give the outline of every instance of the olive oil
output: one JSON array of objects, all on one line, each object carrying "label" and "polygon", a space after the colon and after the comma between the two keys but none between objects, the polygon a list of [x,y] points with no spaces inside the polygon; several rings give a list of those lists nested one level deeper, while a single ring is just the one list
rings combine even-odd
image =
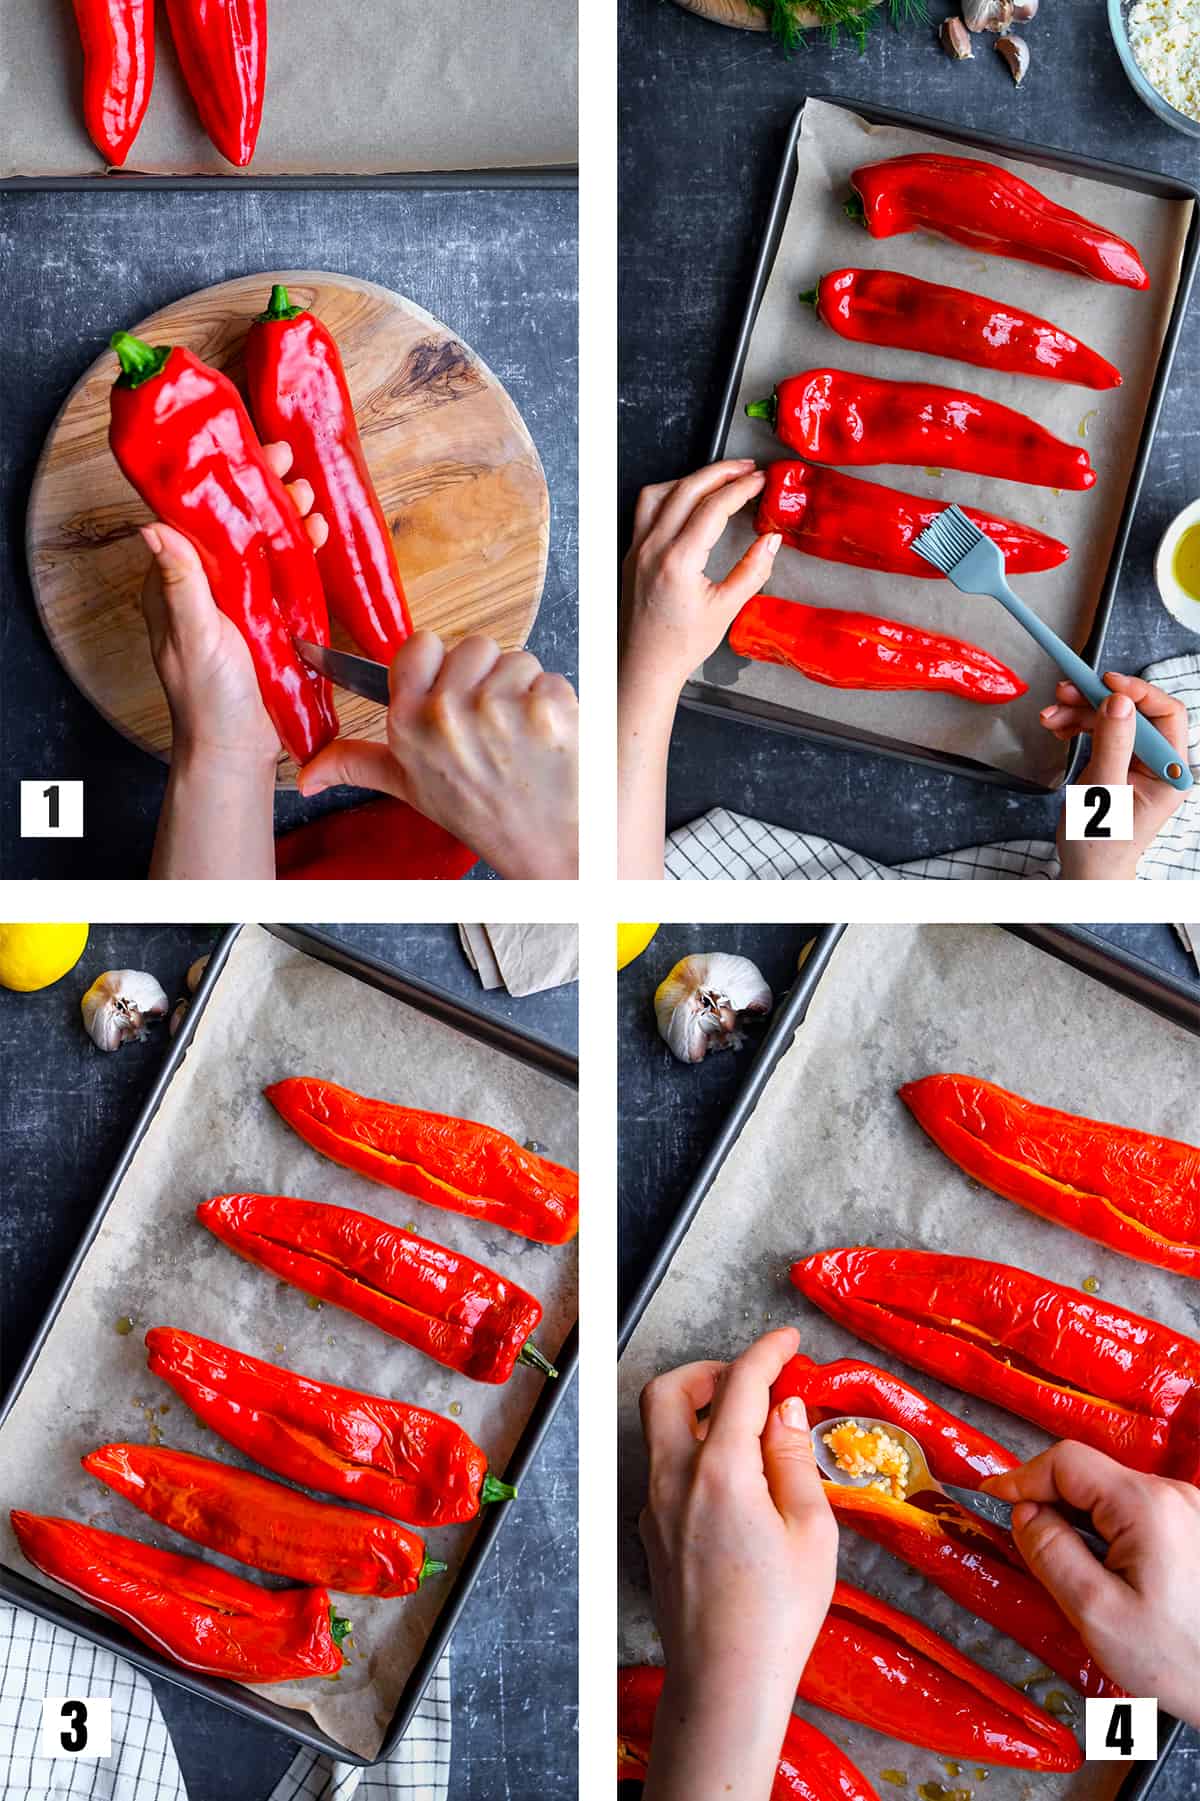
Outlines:
[{"label": "olive oil", "polygon": [[1172,565],[1172,572],[1175,580],[1186,594],[1200,602],[1200,522],[1192,525],[1185,530],[1176,545]]}]

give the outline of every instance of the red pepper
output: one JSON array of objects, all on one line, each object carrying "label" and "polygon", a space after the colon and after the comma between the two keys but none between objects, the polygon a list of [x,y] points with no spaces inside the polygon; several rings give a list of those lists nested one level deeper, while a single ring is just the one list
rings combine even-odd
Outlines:
[{"label": "red pepper", "polygon": [[486,1455],[454,1421],[423,1408],[314,1380],[177,1329],[156,1327],[147,1332],[148,1368],[172,1387],[204,1424],[254,1461],[294,1483],[427,1528],[475,1519],[482,1505],[514,1498],[517,1489],[489,1474]]},{"label": "red pepper", "polygon": [[851,1331],[962,1390],[1005,1407],[1058,1437],[1074,1438],[1104,1450],[1134,1469],[1200,1481],[1200,1343],[1107,1301],[1004,1264],[923,1251],[855,1247],[824,1251],[792,1266],[792,1280],[810,1301]]},{"label": "red pepper", "polygon": [[330,684],[298,661],[292,638],[329,643],[328,620],[314,553],[294,505],[266,461],[240,396],[230,380],[183,348],[153,348],[120,331],[112,339],[123,373],[111,391],[110,445],[122,471],[158,519],[186,534],[198,552],[218,605],[239,629],[252,655],[265,708],[290,755],[305,762],[338,733]]},{"label": "red pepper", "polygon": [[730,629],[729,644],[735,654],[795,669],[813,681],[838,688],[883,691],[944,691],[981,704],[1001,704],[1027,692],[1027,685],[1006,666],[979,647],[950,636],[928,632],[893,620],[861,612],[805,605],[760,593],[744,606]]},{"label": "red pepper", "polygon": [[1200,1276],[1200,1148],[1142,1131],[1094,1121],[1031,1102],[988,1082],[962,1074],[937,1074],[903,1086],[898,1092],[917,1120],[942,1151],[976,1181],[1029,1210],[1137,1260],[1191,1276]]},{"label": "red pepper", "polygon": [[426,1558],[423,1541],[400,1524],[368,1513],[313,1500],[282,1484],[213,1460],[162,1447],[117,1443],[101,1447],[81,1459],[83,1469],[161,1524],[213,1551],[254,1568],[315,1587],[386,1598],[413,1594],[427,1576],[445,1571],[447,1564]]},{"label": "red pepper", "polygon": [[323,815],[282,835],[276,842],[276,877],[295,880],[368,880],[373,881],[461,879],[479,861],[477,854],[441,827],[402,801],[388,796]]},{"label": "red pepper", "polygon": [[212,1198],[197,1207],[198,1220],[234,1251],[318,1299],[330,1301],[459,1372],[480,1381],[502,1383],[519,1360],[553,1377],[556,1372],[529,1339],[543,1312],[537,1300],[504,1277],[460,1253],[359,1212],[285,1196],[230,1194]]},{"label": "red pepper", "polygon": [[[944,510],[944,502],[902,492],[833,470],[798,461],[777,461],[768,467],[755,524],[758,534],[780,532],[787,544],[812,556],[888,573],[941,580],[941,573],[910,549],[913,540]],[[1058,568],[1069,556],[1068,546],[1030,527],[968,507],[962,508],[975,524],[1001,547],[1009,575]]]},{"label": "red pepper", "polygon": [[180,66],[206,134],[226,160],[240,167],[248,166],[254,155],[263,112],[267,55],[267,0],[165,0]]},{"label": "red pepper", "polygon": [[88,133],[109,164],[123,166],[142,123],[150,98],[155,71],[154,0],[74,0],[74,10],[84,55],[83,112]]},{"label": "red pepper", "polygon": [[79,1594],[153,1648],[189,1670],[260,1685],[339,1673],[344,1661],[339,1647],[350,1625],[332,1612],[327,1593],[317,1587],[269,1591],[196,1558],[157,1549],[130,1538],[68,1520],[13,1511],[10,1520],[25,1558],[48,1576]]},{"label": "red pepper", "polygon": [[488,1125],[364,1097],[335,1083],[312,1077],[292,1077],[264,1089],[265,1096],[303,1141],[337,1164],[424,1202],[500,1227],[541,1243],[559,1245],[574,1237],[579,1226],[577,1173],[527,1149],[506,1134]]},{"label": "red pepper", "polygon": [[884,270],[841,268],[823,276],[815,289],[801,294],[800,300],[815,307],[820,320],[841,337],[852,341],[950,358],[1008,374],[1043,377],[1100,391],[1122,385],[1120,370],[1061,328],[1018,307],[964,290],[931,283],[910,275]]},{"label": "red pepper", "polygon": [[1054,203],[1024,179],[985,162],[945,154],[917,154],[893,158],[854,170],[850,181],[857,197],[847,208],[852,218],[862,218],[874,239],[920,230],[932,231],[983,253],[1007,256],[1143,291],[1151,281],[1135,247],[1101,226]]},{"label": "red pepper", "polygon": [[845,466],[895,465],[936,466],[1066,490],[1089,490],[1097,481],[1086,450],[1061,441],[1025,415],[999,403],[962,390],[921,383],[877,379],[845,371],[827,368],[810,370],[780,382],[771,398],[747,405],[748,416],[767,420],[783,443],[803,457],[822,464]]},{"label": "red pepper", "polygon": [[[769,1801],[879,1801],[875,1790],[832,1740],[797,1715],[789,1718]],[[617,1734],[617,1780],[643,1779],[647,1772],[655,1718],[662,1691],[665,1673],[661,1666],[630,1666],[618,1671]]]},{"label": "red pepper", "polygon": [[329,539],[316,555],[331,613],[369,658],[390,664],[412,629],[391,533],[370,476],[339,351],[332,334],[310,311],[290,304],[285,286],[272,288],[269,310],[254,321],[245,341],[245,370],[251,412],[265,442],[286,441],[294,453],[290,479],[306,479],[314,490],[316,508],[329,524]]}]

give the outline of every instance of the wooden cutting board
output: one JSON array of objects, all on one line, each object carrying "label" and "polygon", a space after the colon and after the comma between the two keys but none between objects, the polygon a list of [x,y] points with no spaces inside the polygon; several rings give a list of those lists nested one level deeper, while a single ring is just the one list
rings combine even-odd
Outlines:
[{"label": "wooden cutting board", "polygon": [[[508,649],[522,647],[536,617],[547,567],[549,499],[540,459],[516,407],[495,375],[445,326],[405,297],[373,284],[331,273],[283,271],[226,282],[187,297],[129,328],[149,342],[182,344],[241,383],[241,348],[251,319],[265,309],[273,282],[285,282],[293,303],[309,306],[331,330],[340,346],[368,464],[392,530],[414,624],[451,640],[486,632]],[[81,692],[130,740],[163,759],[170,758],[171,730],[168,708],[150,656],[139,600],[150,556],[136,531],[151,515],[122,475],[108,446],[109,391],[119,369],[114,354],[105,352],[74,387],[49,433],[33,484],[27,523],[27,551],[37,607],[55,653]],[[334,691],[343,735],[383,739],[386,712],[340,688]],[[294,788],[297,767],[281,752],[278,782]],[[348,651],[358,648],[335,626],[332,642]]]},{"label": "wooden cutting board", "polygon": [[[685,9],[716,23],[731,27],[759,31],[767,31],[769,22],[767,14],[752,0],[676,0],[677,4]],[[795,21],[798,29],[805,30],[820,26],[820,17],[809,7],[797,5],[795,9]],[[867,0],[870,5],[878,5],[881,0]]]}]

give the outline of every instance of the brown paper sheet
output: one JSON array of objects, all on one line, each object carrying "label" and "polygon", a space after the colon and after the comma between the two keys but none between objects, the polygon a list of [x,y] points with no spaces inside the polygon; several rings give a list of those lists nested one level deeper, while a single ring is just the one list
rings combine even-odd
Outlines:
[{"label": "brown paper sheet", "polygon": [[[968,1180],[927,1138],[895,1094],[899,1083],[941,1070],[976,1073],[1045,1104],[1200,1142],[1200,1056],[1194,1037],[997,927],[851,927],[835,951],[801,1027],[706,1198],[633,1336],[619,1366],[620,1504],[619,1661],[661,1661],[636,1523],[647,1480],[636,1398],[650,1376],[698,1358],[732,1358],[772,1325],[796,1324],[804,1351],[819,1361],[856,1354],[906,1375],[934,1399],[1026,1458],[1050,1442],[1035,1426],[948,1387],[859,1341],[806,1302],[787,1279],[791,1261],[823,1248],[859,1242],[961,1253],[1026,1267],[1073,1287],[1094,1276],[1104,1297],[1200,1337],[1200,1289],[1185,1278],[1128,1260],[1028,1213]],[[905,1565],[846,1529],[840,1535],[840,1574],[917,1616],[1005,1680],[1020,1684],[1037,1669],[1037,1659],[954,1604]],[[1092,1763],[1071,1777],[993,1767],[984,1790],[970,1764],[960,1781],[988,1801],[1109,1801],[1124,1774],[1121,1765]],[[922,1783],[947,1783],[944,1760],[804,1705],[799,1710],[831,1735],[884,1796],[883,1768],[905,1771],[908,1796]],[[1040,1701],[1055,1689],[1073,1703],[1082,1726],[1081,1699],[1058,1677],[1032,1691]]]},{"label": "brown paper sheet", "polygon": [[[79,1457],[108,1440],[155,1441],[245,1466],[250,1462],[200,1426],[181,1399],[146,1370],[144,1332],[155,1323],[180,1326],[309,1375],[451,1413],[502,1474],[544,1380],[520,1365],[507,1384],[493,1387],[464,1378],[334,1307],[311,1307],[305,1296],[232,1254],[196,1222],[193,1208],[211,1194],[245,1188],[343,1204],[404,1225],[499,1269],[538,1296],[546,1310],[536,1340],[553,1362],[576,1316],[575,1247],[546,1247],[428,1206],[341,1169],[308,1148],[260,1094],[264,1085],[290,1074],[323,1074],[364,1092],[488,1122],[524,1141],[536,1137],[554,1158],[573,1166],[578,1148],[575,1091],[292,949],[255,925],[243,930],[208,1002],[187,1055],[135,1156],[0,1438],[0,1560],[30,1573],[7,1523],[10,1507],[63,1515],[217,1562],[244,1576],[252,1572],[178,1538],[80,1471]],[[404,1685],[474,1536],[475,1523],[428,1532],[431,1555],[448,1561],[449,1571],[402,1600],[334,1597],[355,1628],[349,1663],[336,1679],[271,1685],[261,1691],[282,1705],[301,1708],[342,1744],[364,1757],[375,1754]],[[135,1330],[122,1337],[115,1325],[132,1317]]]},{"label": "brown paper sheet", "polygon": [[[777,380],[809,368],[831,366],[875,376],[959,387],[1024,411],[1069,444],[1085,441],[1099,480],[1089,492],[1058,494],[1035,485],[882,465],[847,471],[868,481],[1005,515],[1069,543],[1072,557],[1060,570],[1016,578],[1014,588],[1068,643],[1082,650],[1097,606],[1177,283],[1192,206],[996,158],[1056,201],[1103,223],[1137,245],[1152,279],[1150,291],[1136,292],[1002,257],[989,257],[923,232],[876,242],[842,212],[852,170],[863,163],[926,150],[979,153],[918,132],[868,125],[858,114],[812,99],[805,106],[794,195],[752,337],[725,454],[767,462],[792,455],[762,422],[744,418],[745,403],[769,396]],[[968,758],[1052,787],[1063,779],[1069,754],[1037,721],[1059,677],[1056,667],[995,601],[962,595],[948,583],[885,575],[816,559],[784,545],[767,586],[770,592],[803,602],[875,612],[978,643],[1012,667],[1029,685],[1029,694],[1001,707],[984,707],[952,695],[868,693],[825,688],[788,669],[741,660],[723,645],[692,681],[770,703],[817,724],[832,721],[857,733]],[[1065,327],[1122,368],[1123,387],[1102,393],[1048,381],[1002,375],[952,360],[849,343],[830,331],[799,298],[823,273],[844,266],[883,268],[1013,301]],[[713,571],[723,575],[753,540],[748,511],[731,523],[714,558]]]}]

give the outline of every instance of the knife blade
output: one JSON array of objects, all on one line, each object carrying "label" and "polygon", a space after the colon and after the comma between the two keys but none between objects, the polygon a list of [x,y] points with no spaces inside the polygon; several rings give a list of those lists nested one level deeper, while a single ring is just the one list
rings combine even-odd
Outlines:
[{"label": "knife blade", "polygon": [[339,686],[386,708],[389,700],[389,671],[387,665],[293,637],[293,645],[301,661]]}]

